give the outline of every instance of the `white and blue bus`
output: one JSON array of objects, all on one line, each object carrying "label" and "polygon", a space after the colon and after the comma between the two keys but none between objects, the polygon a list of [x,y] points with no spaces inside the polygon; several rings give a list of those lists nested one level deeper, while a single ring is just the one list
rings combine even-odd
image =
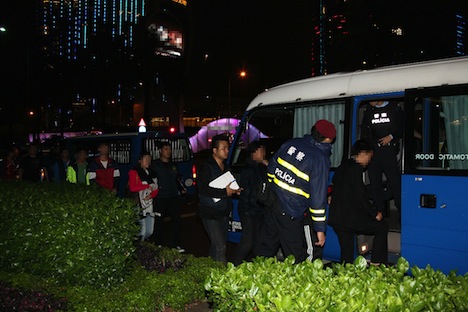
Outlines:
[{"label": "white and blue bus", "polygon": [[[352,144],[360,137],[360,125],[366,105],[371,101],[389,100],[398,102],[404,112],[404,133],[398,158],[400,166],[402,187],[401,198],[401,221],[393,199],[389,198],[387,212],[390,229],[388,238],[390,259],[403,255],[412,265],[424,267],[428,264],[447,273],[455,268],[460,275],[468,271],[468,57],[387,67],[350,73],[340,73],[306,79],[274,87],[258,95],[248,106],[236,134],[230,151],[229,162],[234,173],[238,173],[245,164],[246,153],[245,148],[254,139],[264,141],[269,156],[286,140],[309,133],[312,125],[319,119],[326,119],[336,124],[337,134],[331,157],[331,175],[343,160],[349,157]],[[340,250],[337,237],[332,228],[328,226],[323,258],[339,262]],[[229,235],[229,240],[238,242],[241,229],[235,209]],[[364,253],[372,248],[370,238],[360,236],[357,242],[356,251]],[[260,131],[248,132],[253,126]]]}]

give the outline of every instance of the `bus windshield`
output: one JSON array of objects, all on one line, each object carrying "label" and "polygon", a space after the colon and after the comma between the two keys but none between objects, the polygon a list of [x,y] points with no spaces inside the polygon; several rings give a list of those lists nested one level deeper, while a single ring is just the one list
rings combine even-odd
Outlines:
[{"label": "bus windshield", "polygon": [[267,150],[267,158],[271,157],[276,150],[288,139],[300,137],[310,133],[311,128],[315,122],[321,119],[326,119],[332,122],[337,129],[337,137],[335,142],[331,159],[332,167],[337,167],[341,162],[343,155],[344,129],[345,107],[345,101],[338,101],[339,102],[316,103],[303,103],[299,106],[293,103],[285,105],[270,106],[253,110],[241,126],[241,133],[237,136],[237,140],[233,148],[232,161],[233,169],[237,166],[241,166],[245,161],[247,154],[245,149],[248,144],[254,141],[259,140],[263,142]]}]

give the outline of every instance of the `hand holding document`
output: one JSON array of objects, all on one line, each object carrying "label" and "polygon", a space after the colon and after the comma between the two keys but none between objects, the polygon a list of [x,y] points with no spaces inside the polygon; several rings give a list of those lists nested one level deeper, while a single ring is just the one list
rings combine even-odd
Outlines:
[{"label": "hand holding document", "polygon": [[215,188],[222,189],[226,188],[231,183],[230,188],[236,190],[240,188],[235,178],[230,171],[228,171],[223,174],[209,183],[209,186]]},{"label": "hand holding document", "polygon": [[[214,188],[223,189],[229,186],[230,189],[236,190],[240,192],[241,189],[238,184],[235,178],[229,170],[222,175],[215,179],[209,183],[209,186]],[[213,202],[217,202],[222,199],[218,198],[213,198]]]}]

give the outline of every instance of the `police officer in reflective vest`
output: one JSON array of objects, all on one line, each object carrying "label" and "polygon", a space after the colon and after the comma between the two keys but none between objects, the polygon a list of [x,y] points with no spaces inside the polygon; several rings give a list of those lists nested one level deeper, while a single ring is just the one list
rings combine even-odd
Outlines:
[{"label": "police officer in reflective vest", "polygon": [[396,207],[400,210],[401,204],[401,178],[398,163],[397,156],[399,149],[399,141],[403,133],[403,112],[396,102],[382,101],[371,101],[368,107],[364,113],[361,129],[362,133],[361,137],[367,140],[373,144],[373,157],[368,167],[369,178],[372,191],[372,200],[375,207],[379,212],[384,212],[384,206],[385,200],[390,198],[383,192],[383,186],[382,173],[385,173],[389,187],[394,198]]},{"label": "police officer in reflective vest", "polygon": [[275,153],[268,166],[268,177],[270,190],[277,198],[276,202],[265,210],[265,235],[259,251],[259,256],[271,257],[275,256],[280,245],[285,256],[294,255],[296,263],[304,261],[307,257],[305,246],[304,227],[304,213],[308,208],[313,222],[313,227],[317,234],[318,240],[315,244],[322,247],[325,241],[327,193],[330,164],[331,144],[336,136],[336,128],[331,122],[322,119],[316,122],[311,131],[311,135],[306,135],[302,138],[291,139],[282,145],[279,150]]}]

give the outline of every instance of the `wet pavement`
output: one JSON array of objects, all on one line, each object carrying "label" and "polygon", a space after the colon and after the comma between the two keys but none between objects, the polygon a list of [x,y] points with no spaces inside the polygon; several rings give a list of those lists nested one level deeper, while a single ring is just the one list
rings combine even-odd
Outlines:
[{"label": "wet pavement", "polygon": [[[182,206],[181,213],[182,220],[181,225],[182,246],[185,250],[186,253],[192,254],[197,257],[209,257],[209,252],[210,242],[200,218],[196,215],[197,203],[195,202]],[[164,245],[169,246],[171,245],[171,225],[170,218],[166,218],[164,225]],[[227,245],[227,250],[226,254],[228,261],[232,260],[237,244],[228,242]],[[152,238],[148,239],[151,241]]]}]

